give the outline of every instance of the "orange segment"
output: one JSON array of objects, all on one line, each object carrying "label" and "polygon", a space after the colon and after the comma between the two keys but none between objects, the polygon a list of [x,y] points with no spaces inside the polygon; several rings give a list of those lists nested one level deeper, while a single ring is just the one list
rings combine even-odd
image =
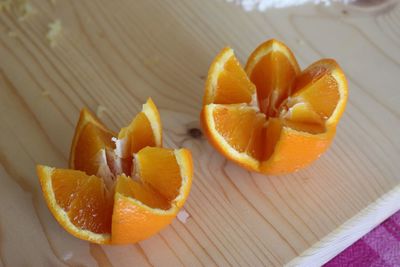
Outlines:
[{"label": "orange segment", "polygon": [[111,206],[104,190],[104,185],[101,179],[94,176],[90,176],[80,171],[59,169],[38,165],[37,170],[41,186],[48,206],[54,216],[57,220],[65,229],[76,237],[96,243],[104,244],[109,242],[110,238],[110,228]]},{"label": "orange segment", "polygon": [[124,175],[118,177],[116,185],[115,191],[123,196],[132,198],[137,200],[151,208],[164,209],[164,210],[169,209],[171,205],[164,196],[159,193],[150,186],[146,184],[142,183]]},{"label": "orange segment", "polygon": [[265,119],[263,115],[256,112],[254,108],[243,104],[222,105],[214,104],[204,106],[201,117],[204,130],[212,143],[219,151],[230,159],[236,162],[246,168],[251,169],[258,168],[260,158],[263,152],[259,148],[262,141],[260,137],[263,133],[263,123]]},{"label": "orange segment", "polygon": [[151,146],[156,146],[154,135],[152,131],[150,123],[145,114],[142,112],[135,117],[130,126],[129,125],[130,129],[126,128],[122,128],[118,136],[119,139],[124,139],[128,134],[130,137],[128,142],[129,152],[131,154],[138,152],[142,148],[148,145]]},{"label": "orange segment", "polygon": [[109,148],[111,149],[115,146],[111,139],[114,135],[114,133],[106,128],[91,112],[86,109],[82,109],[73,140],[71,148],[70,159],[69,164],[70,168],[83,171],[90,175],[94,175],[98,173],[99,163],[96,156],[101,149]]},{"label": "orange segment", "polygon": [[[112,199],[107,194],[104,182],[101,178],[94,176],[90,176],[86,178],[86,183],[77,191],[73,201],[72,201],[69,209],[67,213],[69,218],[74,225],[81,229],[100,234],[109,234],[111,229]],[[60,176],[64,176],[66,174],[62,171],[58,172]],[[57,179],[57,176],[53,176],[51,180]],[[69,174],[72,176],[75,174]],[[56,197],[58,199],[57,194]]]},{"label": "orange segment", "polygon": [[257,89],[257,98],[260,110],[269,116],[273,116],[277,115],[279,107],[283,100],[287,98],[293,87],[296,77],[300,70],[297,61],[288,47],[282,43],[276,40],[271,40],[259,46],[250,56],[246,65],[246,72],[250,79],[255,85]]},{"label": "orange segment", "polygon": [[[183,178],[185,183],[191,182],[192,164],[191,155],[189,151],[185,149],[176,150],[170,149],[161,149],[154,147],[146,147],[135,155],[135,165],[136,173],[143,183],[147,184],[159,192],[169,201],[176,201],[178,196],[182,193],[188,193],[186,192],[180,192],[182,181]],[[181,200],[176,205],[181,206]],[[157,165],[153,163],[157,161]],[[168,176],[168,180],[164,178]]]},{"label": "orange segment", "polygon": [[335,125],[343,113],[348,98],[347,87],[347,82],[344,73],[336,62],[331,59],[323,59],[314,63],[305,70],[297,77],[295,93],[293,94],[288,102],[292,103],[305,103],[311,106],[312,110],[319,114],[322,119],[327,120],[330,118],[335,121]]},{"label": "orange segment", "polygon": [[312,85],[310,85],[303,89],[297,92],[293,97],[297,102],[301,102],[306,103],[311,105],[312,109],[318,113],[322,118],[327,118],[331,116],[337,104],[340,97],[339,93],[337,89],[338,87],[337,83],[334,78],[330,75],[326,75],[322,77],[316,82]]},{"label": "orange segment", "polygon": [[161,122],[159,113],[154,103],[150,97],[143,106],[142,110],[132,121],[129,126],[121,129],[118,135],[118,140],[124,140],[124,146],[126,147],[126,151],[121,151],[122,157],[128,157],[137,152],[141,149],[147,146],[162,146],[162,129]]},{"label": "orange segment", "polygon": [[282,121],[278,119],[274,118],[273,118],[269,120],[266,128],[265,133],[262,137],[264,142],[264,151],[262,161],[268,160],[273,154],[274,154],[276,145],[278,142],[281,136],[282,126]]},{"label": "orange segment", "polygon": [[334,130],[323,134],[313,134],[297,130],[287,127],[282,127],[277,138],[278,139],[273,148],[273,152],[267,160],[260,163],[260,172],[270,174],[281,174],[290,173],[305,167],[318,158],[321,154],[327,150],[331,142],[335,132]]},{"label": "orange segment", "polygon": [[323,124],[324,122],[320,115],[306,102],[301,102],[301,101],[297,103],[292,105],[288,110],[283,110],[283,113],[281,110],[281,117],[287,120],[297,122],[303,123],[318,124]]},{"label": "orange segment", "polygon": [[[318,158],[329,146],[335,134],[337,124],[344,110],[347,100],[347,82],[343,72],[335,61],[330,59],[324,59],[316,62],[300,73],[298,64],[291,51],[282,42],[271,40],[260,45],[249,57],[246,67],[246,73],[257,88],[258,109],[248,102],[221,104],[209,97],[209,102],[205,101],[201,115],[201,120],[207,137],[217,150],[226,157],[248,169],[268,174],[276,174],[289,173],[306,166]],[[218,89],[221,95],[231,93],[233,86],[221,83]],[[209,73],[209,78],[219,74],[212,64]],[[206,84],[205,95],[209,94],[208,84]],[[220,55],[213,61],[220,62]],[[230,77],[232,81],[236,78]]]},{"label": "orange segment", "polygon": [[302,132],[314,134],[319,134],[323,133],[327,131],[327,129],[325,124],[313,123],[307,123],[285,120],[281,123],[289,128],[290,128],[299,132]]},{"label": "orange segment", "polygon": [[[51,170],[51,181],[55,196],[55,199],[58,205],[65,211],[69,211],[72,202],[75,198],[78,191],[80,191],[82,187],[86,184],[88,176],[83,172],[78,172],[74,170],[65,170],[65,172],[58,170]],[[40,171],[42,171],[44,167],[40,165]]]},{"label": "orange segment", "polygon": [[[114,208],[112,220],[112,243],[119,244],[137,242],[146,238],[159,231],[170,223],[186,200],[190,191],[193,171],[191,155],[189,151],[185,149],[174,150],[162,148],[148,147],[143,149],[136,155],[135,159],[140,181],[133,181],[132,179],[121,176],[118,179],[115,191]],[[159,163],[154,166],[154,162]]]},{"label": "orange segment", "polygon": [[262,114],[258,113],[256,116],[254,123],[252,127],[250,139],[248,143],[248,145],[246,149],[246,153],[251,157],[256,159],[260,159],[264,158],[265,151],[264,150],[264,139],[266,122],[265,116]]},{"label": "orange segment", "polygon": [[223,49],[217,57],[216,57],[211,65],[206,83],[206,88],[203,102],[204,104],[215,103],[221,104],[242,103],[250,103],[255,92],[255,87],[249,80],[245,72],[236,58],[232,49],[228,47]]},{"label": "orange segment", "polygon": [[118,193],[116,192],[114,202],[114,212],[112,218],[112,244],[120,244],[135,243],[145,239],[155,234],[170,224],[178,212],[178,208],[173,206],[170,210],[152,209],[131,197]]},{"label": "orange segment", "polygon": [[[96,243],[105,244],[115,244],[134,243],[149,237],[168,225],[175,217],[187,198],[191,187],[193,171],[191,153],[185,149],[176,150],[161,148],[162,133],[159,112],[150,98],[128,127],[122,129],[118,135],[119,139],[88,111],[82,110],[71,149],[70,165],[80,170],[68,169],[57,169],[39,165],[37,171],[45,199],[50,210],[61,226],[76,237]],[[129,177],[132,173],[137,173],[134,178]]]},{"label": "orange segment", "polygon": [[256,113],[258,112],[254,109],[245,105],[230,105],[228,106],[218,106],[214,109],[213,116],[218,133],[238,152],[245,152],[249,145],[250,141],[252,137],[252,131],[247,130],[251,128],[252,130],[257,118]]}]

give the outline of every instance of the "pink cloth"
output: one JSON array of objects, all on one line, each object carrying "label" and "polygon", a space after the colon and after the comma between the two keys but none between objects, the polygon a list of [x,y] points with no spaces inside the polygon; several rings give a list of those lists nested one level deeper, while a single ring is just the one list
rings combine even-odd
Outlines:
[{"label": "pink cloth", "polygon": [[396,267],[400,266],[400,211],[396,213],[370,232],[340,254],[323,266],[327,267],[348,266],[360,267],[369,266]]}]

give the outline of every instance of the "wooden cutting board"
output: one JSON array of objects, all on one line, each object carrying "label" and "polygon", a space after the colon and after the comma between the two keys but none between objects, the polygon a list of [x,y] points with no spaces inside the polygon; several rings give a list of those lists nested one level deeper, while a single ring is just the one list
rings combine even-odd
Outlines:
[{"label": "wooden cutting board", "polygon": [[[12,12],[2,11],[0,15],[0,257],[0,266],[228,266],[318,265],[324,263],[400,208],[400,6],[384,1],[369,1],[380,6],[306,6],[262,12],[245,12],[240,6],[220,0],[194,1],[132,1],[84,0],[56,1],[38,0],[31,3],[37,12],[20,22]],[[259,43],[270,38],[280,39],[292,48],[303,68],[322,57],[336,58],[345,71],[349,80],[350,96],[346,112],[339,126],[337,136],[330,150],[309,168],[288,176],[272,177],[248,172],[227,161],[216,152],[203,137],[192,137],[187,131],[198,128],[204,81],[212,58],[226,45],[233,47],[242,63]],[[113,130],[126,125],[150,95],[160,108],[165,129],[164,139],[167,146],[191,148],[194,157],[195,177],[193,187],[185,208],[190,215],[186,223],[177,220],[159,234],[136,245],[118,246],[100,246],[81,241],[66,233],[56,222],[46,207],[35,172],[35,165],[39,163],[66,168],[70,144],[80,108],[88,106]],[[47,24],[60,18],[64,32],[53,49],[46,40]]]}]

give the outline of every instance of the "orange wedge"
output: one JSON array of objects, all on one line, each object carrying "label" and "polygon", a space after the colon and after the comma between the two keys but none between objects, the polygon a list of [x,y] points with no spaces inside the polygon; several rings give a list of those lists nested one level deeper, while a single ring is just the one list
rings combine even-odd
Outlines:
[{"label": "orange wedge", "polygon": [[114,202],[114,211],[112,217],[112,243],[116,244],[120,244],[136,242],[144,239],[156,233],[169,224],[175,217],[187,198],[191,187],[193,169],[192,164],[191,153],[185,149],[176,150],[147,147],[135,155],[135,163],[136,175],[141,178],[139,183],[125,176],[118,177]]},{"label": "orange wedge", "polygon": [[308,165],[317,159],[330,145],[335,135],[337,125],[344,111],[348,95],[347,81],[343,72],[337,63],[331,59],[323,59],[316,62],[301,72],[294,56],[288,47],[281,42],[274,40],[270,40],[260,45],[251,55],[244,70],[240,65],[235,57],[232,49],[226,48],[216,57],[211,65],[206,82],[201,119],[206,135],[214,147],[227,158],[250,170],[272,175],[290,173]]},{"label": "orange wedge", "polygon": [[115,134],[104,125],[91,113],[87,110],[83,109],[77,126],[71,149],[70,160],[70,169],[61,169],[38,165],[37,171],[45,199],[50,210],[62,227],[74,236],[91,242],[103,244],[117,244],[134,243],[150,237],[168,225],[175,217],[187,198],[190,190],[193,172],[191,153],[185,149],[172,149],[162,148],[162,130],[159,113],[153,102],[150,98],[141,111],[126,128],[121,129],[120,134]]},{"label": "orange wedge", "polygon": [[212,63],[207,76],[205,93],[203,103],[204,105],[212,103],[221,104],[244,103],[250,103],[255,92],[256,88],[250,81],[240,64],[234,55],[233,50],[229,48],[224,48]]}]

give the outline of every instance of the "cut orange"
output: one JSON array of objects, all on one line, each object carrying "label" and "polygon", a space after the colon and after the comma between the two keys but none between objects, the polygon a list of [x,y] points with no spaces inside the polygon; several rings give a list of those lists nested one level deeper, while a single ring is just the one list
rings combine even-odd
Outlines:
[{"label": "cut orange", "polygon": [[246,103],[250,103],[255,92],[256,88],[249,80],[245,72],[240,65],[240,64],[234,55],[233,50],[229,48],[224,48],[217,57],[216,57],[209,70],[206,82],[206,87],[203,104],[217,103],[218,104]]},{"label": "cut orange", "polygon": [[172,149],[162,148],[162,130],[159,112],[150,98],[141,111],[133,120],[128,127],[122,128],[118,135],[109,130],[89,110],[83,109],[77,126],[70,153],[70,169],[60,169],[39,165],[37,171],[47,205],[58,222],[70,233],[77,237],[91,242],[103,244],[115,244],[134,243],[150,237],[169,224],[175,217],[187,198],[190,191],[193,171],[191,153],[185,149]]},{"label": "cut orange", "polygon": [[260,111],[264,113],[269,117],[275,117],[282,102],[284,100],[288,97],[294,84],[296,77],[300,71],[298,64],[293,54],[287,46],[276,40],[271,40],[261,44],[250,56],[246,68],[246,72],[251,80],[255,85],[257,89],[257,98]]},{"label": "cut orange", "polygon": [[277,40],[270,40],[260,45],[251,55],[244,69],[240,66],[231,48],[224,48],[211,65],[206,82],[201,119],[206,135],[215,148],[227,158],[250,170],[268,174],[281,174],[293,172],[308,165],[319,157],[330,145],[335,135],[336,127],[345,108],[348,95],[347,83],[344,73],[336,62],[331,59],[323,59],[316,62],[301,72],[293,54],[287,46]]}]

